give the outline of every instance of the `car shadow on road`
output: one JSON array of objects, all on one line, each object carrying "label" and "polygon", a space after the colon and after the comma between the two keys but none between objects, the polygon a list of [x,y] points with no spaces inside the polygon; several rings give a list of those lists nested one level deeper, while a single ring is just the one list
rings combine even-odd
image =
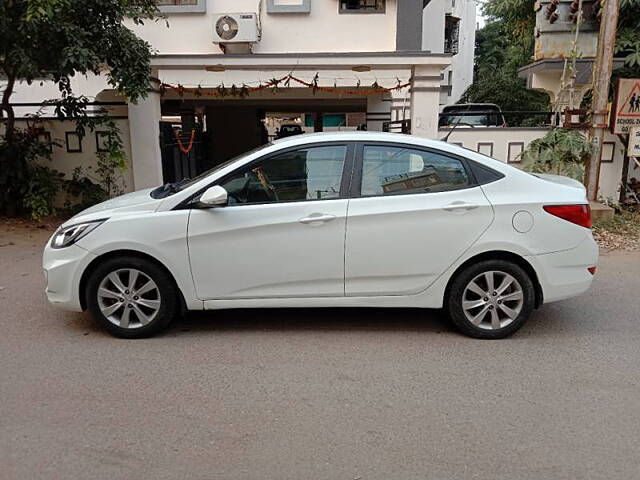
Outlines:
[{"label": "car shadow on road", "polygon": [[[247,331],[364,331],[414,332],[429,334],[448,333],[458,335],[445,313],[439,310],[400,308],[280,308],[276,309],[237,309],[190,312],[172,322],[168,329],[157,336],[181,336],[187,334],[225,333]],[[574,335],[585,330],[584,323],[574,322],[566,308],[555,308],[546,305],[543,310],[535,311],[527,324],[513,337],[523,340],[533,337],[544,337],[550,335]],[[109,335],[86,313],[67,314],[66,326],[86,334]]]},{"label": "car shadow on road", "polygon": [[354,330],[363,331],[377,330],[430,332],[434,333],[453,332],[452,327],[442,312],[435,310],[413,309],[349,308],[311,308],[307,309],[289,308],[277,309],[240,309],[198,312],[190,312],[184,317],[174,321],[167,333],[206,331],[266,330],[285,331],[324,330],[341,331]]}]

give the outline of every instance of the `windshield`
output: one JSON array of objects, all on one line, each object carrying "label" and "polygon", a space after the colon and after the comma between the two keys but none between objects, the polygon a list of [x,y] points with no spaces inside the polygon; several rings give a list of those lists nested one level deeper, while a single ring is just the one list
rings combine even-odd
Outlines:
[{"label": "windshield", "polygon": [[452,125],[460,124],[458,125],[483,126],[499,126],[502,124],[499,113],[490,113],[471,111],[466,112],[461,110],[455,111],[446,111],[442,113],[439,126]]},{"label": "windshield", "polygon": [[193,185],[208,176],[245,157],[253,154],[272,145],[273,144],[269,142],[232,158],[205,171],[193,178],[185,178],[176,182],[164,184],[158,187],[151,192],[151,196],[154,198],[164,198],[181,191]]}]

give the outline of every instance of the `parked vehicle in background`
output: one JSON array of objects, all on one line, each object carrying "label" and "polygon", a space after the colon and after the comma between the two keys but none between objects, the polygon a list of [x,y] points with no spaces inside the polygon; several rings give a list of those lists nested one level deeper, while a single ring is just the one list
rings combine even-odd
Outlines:
[{"label": "parked vehicle in background", "polygon": [[279,139],[291,136],[303,134],[304,132],[301,126],[296,124],[286,124],[281,126],[279,130],[276,133],[276,139]]},{"label": "parked vehicle in background", "polygon": [[494,104],[486,103],[471,103],[469,104],[457,104],[444,107],[439,119],[439,128],[453,128],[466,127],[470,128],[493,127],[507,127],[505,118],[501,111],[500,107]]},{"label": "parked vehicle in background", "polygon": [[396,307],[444,308],[459,331],[476,338],[503,338],[519,329],[537,306],[587,292],[595,273],[598,251],[591,232],[590,212],[583,185],[569,178],[546,175],[535,176],[488,157],[451,144],[404,135],[367,132],[346,132],[296,136],[269,144],[215,168],[188,182],[131,193],[85,210],[58,228],[45,248],[43,261],[50,303],[75,312],[88,309],[105,328],[116,336],[131,338],[148,336],[161,330],[183,310],[271,307]]}]

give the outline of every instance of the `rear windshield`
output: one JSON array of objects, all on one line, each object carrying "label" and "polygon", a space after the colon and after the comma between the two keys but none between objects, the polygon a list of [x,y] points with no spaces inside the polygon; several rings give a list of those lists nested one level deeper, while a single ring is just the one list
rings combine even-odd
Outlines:
[{"label": "rear windshield", "polygon": [[467,109],[462,107],[453,109],[444,109],[440,117],[439,125],[441,126],[458,124],[462,126],[501,126],[504,122],[501,113],[494,107],[489,107],[485,109]]}]

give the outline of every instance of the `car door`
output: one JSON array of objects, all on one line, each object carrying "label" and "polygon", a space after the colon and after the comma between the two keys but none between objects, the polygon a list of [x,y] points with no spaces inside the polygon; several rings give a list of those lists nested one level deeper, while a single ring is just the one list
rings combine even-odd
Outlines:
[{"label": "car door", "polygon": [[216,183],[227,190],[229,198],[228,206],[205,209],[194,208],[190,215],[188,230],[189,255],[195,288],[199,298],[204,300],[215,299],[344,296],[344,241],[349,179],[351,175],[353,146],[346,144],[329,144],[323,143],[283,150],[245,166]]},{"label": "car door", "polygon": [[345,247],[345,291],[347,296],[390,295],[408,295],[423,291],[477,240],[493,220],[493,209],[462,159],[434,151],[395,144],[360,144],[357,148],[355,172],[347,223]]}]

